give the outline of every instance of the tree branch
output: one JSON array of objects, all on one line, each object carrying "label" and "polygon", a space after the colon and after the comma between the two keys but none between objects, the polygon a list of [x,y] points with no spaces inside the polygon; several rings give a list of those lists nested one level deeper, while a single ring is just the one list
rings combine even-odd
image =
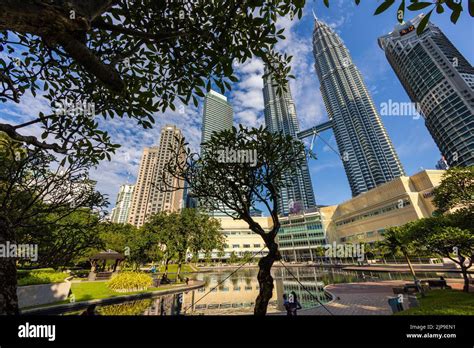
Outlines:
[{"label": "tree branch", "polygon": [[125,85],[118,72],[98,59],[84,44],[68,33],[62,33],[55,38],[69,55],[77,62],[83,66],[86,70],[95,76],[110,89],[116,92],[124,91]]},{"label": "tree branch", "polygon": [[36,137],[32,136],[25,136],[20,134],[16,132],[15,127],[8,124],[0,124],[0,131],[6,133],[9,137],[13,139],[45,150],[52,150],[58,153],[62,154],[66,154],[66,148],[61,146],[57,144],[49,144],[45,142],[39,141]]}]

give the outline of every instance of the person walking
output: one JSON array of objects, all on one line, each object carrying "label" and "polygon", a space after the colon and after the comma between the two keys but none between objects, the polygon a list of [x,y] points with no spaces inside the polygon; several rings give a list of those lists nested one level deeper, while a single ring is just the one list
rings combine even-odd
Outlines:
[{"label": "person walking", "polygon": [[292,314],[291,315],[290,304],[288,298],[289,297],[285,294],[283,294],[283,305],[285,309],[287,312],[287,316],[291,316]]},{"label": "person walking", "polygon": [[293,316],[297,316],[297,310],[302,309],[302,307],[297,298],[297,296],[295,292],[293,290],[290,294],[289,299],[289,310],[291,314],[288,315]]}]

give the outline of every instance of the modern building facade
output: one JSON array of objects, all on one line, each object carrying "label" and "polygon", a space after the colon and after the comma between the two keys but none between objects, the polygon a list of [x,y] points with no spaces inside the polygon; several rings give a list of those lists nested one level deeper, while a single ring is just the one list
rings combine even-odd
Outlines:
[{"label": "modern building facade", "polygon": [[379,45],[385,52],[387,58],[413,103],[417,103],[424,117],[426,126],[447,162],[451,166],[467,166],[474,165],[474,68],[456,48],[437,26],[429,22],[423,33],[417,36],[416,29],[423,18],[423,13],[411,20],[395,26],[394,31],[378,39]]},{"label": "modern building facade", "polygon": [[[271,74],[268,74],[268,66],[265,69],[264,85],[263,89],[265,122],[268,129],[272,132],[281,132],[286,135],[296,138],[299,131],[299,126],[297,118],[295,104],[292,97],[289,85],[290,84],[286,83],[286,91],[281,95],[277,95],[277,85]],[[316,206],[312,183],[306,158],[302,156],[300,165],[295,176],[289,174],[286,176],[287,186],[281,189],[278,210],[279,215],[285,216],[291,213],[313,208]]]},{"label": "modern building facade", "polygon": [[[210,255],[212,260],[218,260],[223,261],[229,259],[232,253],[239,258],[244,256],[247,253],[257,254],[256,258],[260,258],[268,253],[268,250],[265,246],[261,237],[250,230],[247,222],[227,216],[220,216],[215,218],[220,220],[222,232],[225,238],[225,246],[223,254],[215,250]],[[269,217],[252,217],[265,231],[269,231],[272,226],[272,219]],[[199,258],[203,259],[207,256],[200,253]]]},{"label": "modern building facade", "polygon": [[[203,115],[202,128],[201,143],[205,143],[211,139],[213,133],[232,129],[233,123],[233,109],[231,105],[227,100],[227,97],[211,89],[206,95],[204,101]],[[226,208],[220,203],[221,210],[208,210],[209,215],[217,217],[220,216],[228,216],[228,214],[232,214],[234,211]],[[201,146],[201,154],[205,148]]]},{"label": "modern building facade", "polygon": [[206,95],[204,101],[202,131],[201,142],[203,143],[210,140],[213,132],[217,132],[231,129],[233,125],[233,109],[225,96],[211,89]]},{"label": "modern building facade", "polygon": [[112,210],[111,215],[111,222],[118,223],[128,223],[128,217],[134,189],[134,185],[126,184],[120,185],[120,188],[117,197],[115,206]]},{"label": "modern building facade", "polygon": [[353,63],[349,52],[340,37],[325,23],[315,17],[315,24],[313,34],[313,52],[315,60],[315,67],[320,84],[320,88],[327,112],[330,119],[343,164],[353,196],[360,194],[403,175],[404,171],[398,157],[383,125],[359,70]]},{"label": "modern building facade", "polygon": [[[172,212],[180,210],[183,205],[183,189],[173,190],[164,188],[162,183],[163,177],[163,170],[173,154],[177,152],[180,141],[183,137],[180,129],[173,125],[166,125],[161,131],[160,141],[159,146],[155,147],[145,148],[143,154],[140,164],[138,176],[133,195],[129,213],[128,222],[138,227],[142,226],[150,216],[159,212],[164,211]],[[169,186],[174,188],[183,187],[184,183],[174,178],[167,178]]]},{"label": "modern building facade", "polygon": [[325,234],[322,223],[319,209],[315,209],[304,211],[297,214],[291,214],[284,217],[280,217],[280,222],[281,226],[278,235],[278,239],[279,249],[284,260],[287,261],[314,261],[318,255],[316,250],[326,244]]},{"label": "modern building facade", "polygon": [[444,170],[425,170],[411,176],[402,176],[371,190],[338,205],[320,208],[323,223],[328,243],[370,243],[383,239],[383,234],[387,227],[400,226],[412,221],[431,216],[436,208],[432,202],[433,189],[440,184]]}]

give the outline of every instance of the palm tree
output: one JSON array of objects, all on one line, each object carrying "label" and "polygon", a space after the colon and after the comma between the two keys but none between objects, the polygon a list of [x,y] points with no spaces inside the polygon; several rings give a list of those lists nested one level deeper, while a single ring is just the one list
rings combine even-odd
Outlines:
[{"label": "palm tree", "polygon": [[388,228],[383,235],[384,239],[379,244],[380,246],[385,247],[390,250],[393,254],[400,253],[405,257],[416,286],[421,295],[424,296],[424,292],[416,275],[413,267],[411,263],[409,258],[408,251],[413,243],[408,236],[408,232],[410,228],[411,224],[409,223],[402,226],[397,226]]}]

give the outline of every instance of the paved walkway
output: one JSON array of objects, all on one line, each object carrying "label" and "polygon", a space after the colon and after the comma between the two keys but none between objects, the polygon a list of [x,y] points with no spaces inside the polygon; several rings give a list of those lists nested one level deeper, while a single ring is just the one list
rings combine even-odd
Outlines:
[{"label": "paved walkway", "polygon": [[[338,284],[329,285],[324,288],[334,296],[334,300],[324,305],[329,311],[335,315],[391,315],[392,312],[388,303],[388,299],[395,296],[392,290],[393,287],[400,286],[406,283],[406,281],[396,281],[371,282]],[[297,311],[299,315],[331,315],[321,306],[311,309]]]},{"label": "paved walkway", "polygon": [[[388,299],[396,296],[393,292],[393,287],[402,286],[411,281],[396,280],[392,281],[369,282],[338,284],[329,285],[324,289],[334,296],[333,300],[324,306],[334,315],[391,315],[392,311],[388,303]],[[320,306],[315,308],[297,311],[299,315],[330,315],[324,307]],[[462,290],[463,284],[462,279],[448,279],[447,282],[453,289]],[[474,292],[474,286],[469,290]]]}]

